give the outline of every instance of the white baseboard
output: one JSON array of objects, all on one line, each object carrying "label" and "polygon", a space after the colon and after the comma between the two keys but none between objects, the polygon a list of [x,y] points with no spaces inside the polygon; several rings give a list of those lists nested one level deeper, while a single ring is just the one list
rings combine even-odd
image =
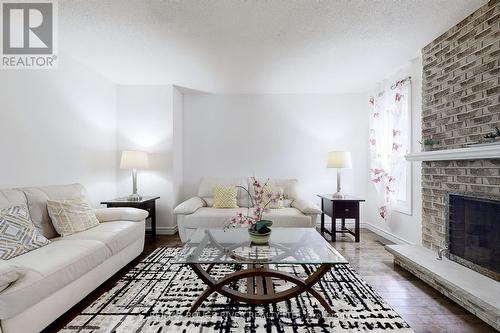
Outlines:
[{"label": "white baseboard", "polygon": [[[176,234],[178,230],[177,226],[173,226],[175,227],[157,227],[156,229],[156,233],[159,235],[172,235]],[[147,226],[146,231],[151,231],[151,228]]]},{"label": "white baseboard", "polygon": [[374,225],[367,222],[364,222],[360,224],[365,226],[363,227],[366,228],[380,236],[381,236],[394,243],[397,244],[414,245],[414,243],[410,242],[407,240],[403,238],[392,233],[382,229]]},{"label": "white baseboard", "polygon": [[[349,228],[354,228],[355,226],[355,224],[353,220],[346,220],[345,222],[345,226]],[[330,228],[331,224],[331,219],[326,217],[325,218],[325,227],[326,227]],[[367,228],[366,225],[366,223],[361,221],[360,224],[360,228]],[[337,229],[340,225],[340,222],[341,221],[337,220]],[[319,221],[317,225],[318,227],[319,225]]]},{"label": "white baseboard", "polygon": [[[415,243],[410,242],[405,239],[394,234],[381,228],[370,223],[361,221],[360,224],[360,228],[365,228],[386,239],[396,244],[413,245]],[[346,220],[345,223],[346,227],[350,228],[354,228],[354,220]],[[330,227],[331,223],[330,219],[325,220],[325,226]],[[340,224],[337,222],[337,226]]]}]

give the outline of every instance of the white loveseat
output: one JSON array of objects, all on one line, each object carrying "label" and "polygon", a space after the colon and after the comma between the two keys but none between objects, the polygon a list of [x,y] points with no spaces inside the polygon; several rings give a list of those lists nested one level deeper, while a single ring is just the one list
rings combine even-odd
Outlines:
[{"label": "white loveseat", "polygon": [[145,219],[148,213],[142,210],[131,208],[110,208],[96,209],[95,213],[100,223],[97,227],[65,237],[59,237],[55,231],[48,216],[46,204],[47,199],[61,200],[85,196],[85,190],[81,184],[0,190],[0,208],[23,204],[27,205],[33,222],[52,243],[9,260],[0,260],[0,270],[12,269],[20,272],[20,277],[0,293],[0,322],[3,333],[38,332],[60,316],[141,253],[144,247]]},{"label": "white loveseat", "polygon": [[[237,200],[239,208],[229,209],[219,209],[213,207],[213,188],[219,184],[227,184],[243,186],[248,189],[251,179],[227,179],[205,178],[200,182],[198,190],[198,196],[190,198],[177,206],[173,211],[176,216],[180,237],[183,242],[187,242],[197,228],[222,228],[230,218],[240,212],[246,214],[251,207],[251,203],[244,190],[239,189]],[[298,193],[298,181],[294,179],[272,179],[268,182],[273,186],[282,187],[286,198],[284,208],[274,209],[270,209],[269,212],[264,214],[264,218],[273,221],[273,227],[315,227],[317,219],[321,211],[315,204],[301,198]]]}]

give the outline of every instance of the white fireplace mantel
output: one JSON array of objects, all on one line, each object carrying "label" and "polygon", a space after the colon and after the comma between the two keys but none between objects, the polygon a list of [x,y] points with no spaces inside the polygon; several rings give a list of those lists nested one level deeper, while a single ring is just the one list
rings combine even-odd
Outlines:
[{"label": "white fireplace mantel", "polygon": [[409,161],[432,161],[455,160],[489,159],[500,158],[500,144],[492,144],[488,145],[474,146],[471,147],[454,149],[440,150],[412,153],[405,155],[405,158]]}]

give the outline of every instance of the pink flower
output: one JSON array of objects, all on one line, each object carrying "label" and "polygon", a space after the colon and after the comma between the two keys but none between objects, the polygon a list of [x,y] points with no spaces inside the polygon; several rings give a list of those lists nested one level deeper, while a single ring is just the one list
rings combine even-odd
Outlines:
[{"label": "pink flower", "polygon": [[382,218],[385,219],[387,208],[386,210],[386,206],[381,206],[379,209],[379,213]]},{"label": "pink flower", "polygon": [[402,144],[398,144],[394,142],[392,146],[392,150],[395,151],[397,151],[401,146],[402,148]]},{"label": "pink flower", "polygon": [[398,93],[396,93],[395,97],[395,101],[399,102],[403,96],[404,95],[402,95]]}]

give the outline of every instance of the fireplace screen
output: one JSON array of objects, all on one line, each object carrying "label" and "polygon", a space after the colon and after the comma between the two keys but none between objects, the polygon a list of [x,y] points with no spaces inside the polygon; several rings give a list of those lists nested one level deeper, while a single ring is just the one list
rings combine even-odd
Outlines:
[{"label": "fireplace screen", "polygon": [[454,260],[493,278],[500,281],[500,201],[468,196],[450,194],[449,199],[448,237],[450,249],[450,259]]}]

